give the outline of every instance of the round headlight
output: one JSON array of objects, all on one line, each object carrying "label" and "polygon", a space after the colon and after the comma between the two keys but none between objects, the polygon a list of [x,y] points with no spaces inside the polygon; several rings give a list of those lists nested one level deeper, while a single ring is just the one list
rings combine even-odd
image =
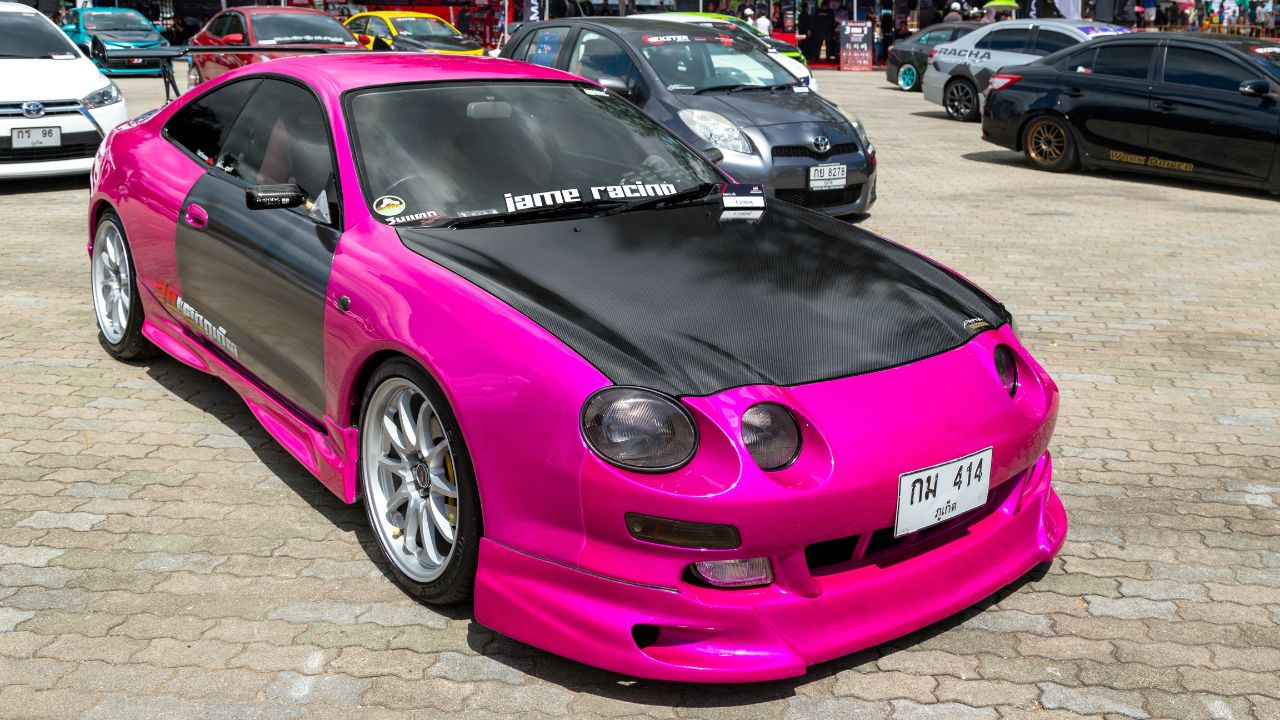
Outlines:
[{"label": "round headlight", "polygon": [[994,362],[1000,380],[1006,392],[1012,397],[1016,394],[1018,387],[1017,369],[1012,351],[1005,345],[998,345],[994,352]]},{"label": "round headlight", "polygon": [[781,406],[771,403],[761,403],[749,408],[742,416],[742,434],[744,443],[757,464],[766,471],[778,470],[790,465],[798,455],[801,440],[799,426],[790,412]]},{"label": "round headlight", "polygon": [[655,392],[638,388],[612,387],[595,392],[586,402],[582,416],[582,431],[584,438],[593,451],[607,461],[625,469],[647,472],[658,472],[674,470],[686,464],[693,456],[698,440],[693,418],[678,401]]}]

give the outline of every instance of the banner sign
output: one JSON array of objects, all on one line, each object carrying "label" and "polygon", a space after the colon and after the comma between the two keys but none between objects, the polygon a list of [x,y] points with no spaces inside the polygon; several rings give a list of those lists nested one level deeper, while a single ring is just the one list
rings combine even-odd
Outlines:
[{"label": "banner sign", "polygon": [[847,21],[842,24],[840,35],[840,70],[859,71],[871,71],[874,57],[872,27],[872,23]]}]

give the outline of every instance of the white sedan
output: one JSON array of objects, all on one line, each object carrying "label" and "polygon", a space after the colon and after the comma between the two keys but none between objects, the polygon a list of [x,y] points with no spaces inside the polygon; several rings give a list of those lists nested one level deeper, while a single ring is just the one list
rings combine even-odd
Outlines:
[{"label": "white sedan", "polygon": [[27,5],[0,1],[0,36],[6,39],[0,47],[0,179],[87,173],[92,167],[94,155],[106,133],[129,118],[120,89],[100,72],[96,65],[71,43],[68,37],[46,17]]}]

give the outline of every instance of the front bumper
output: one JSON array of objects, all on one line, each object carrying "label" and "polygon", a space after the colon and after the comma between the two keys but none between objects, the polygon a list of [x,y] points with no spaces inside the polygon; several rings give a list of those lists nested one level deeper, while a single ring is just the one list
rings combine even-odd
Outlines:
[{"label": "front bumper", "polygon": [[[767,195],[833,216],[856,214],[868,211],[876,200],[876,166],[873,159],[860,150],[827,154],[787,155],[778,154],[784,146],[789,153],[802,146],[799,141],[776,148],[759,128],[743,128],[757,151],[750,154],[723,151],[725,158],[719,165],[740,183],[764,184]],[[844,164],[847,168],[846,187],[835,190],[808,191],[809,169],[817,164]]]},{"label": "front bumper", "polygon": [[486,539],[482,541],[476,591],[476,617],[479,622],[523,642],[587,663],[633,676],[675,681],[752,682],[802,675],[807,667],[909,633],[968,607],[1055,556],[1066,536],[1066,512],[1051,483],[1051,460],[1047,453],[1016,479],[994,489],[992,502],[912,544],[892,549],[844,571],[810,577],[803,559],[775,563],[776,584],[761,590],[687,592],[620,581],[531,556]]},{"label": "front bumper", "polygon": [[[129,119],[124,101],[96,109],[46,115],[36,118],[17,116],[0,116],[0,178],[15,178],[66,175],[86,173],[91,169],[94,156],[106,132]],[[61,145],[54,147],[19,149],[13,148],[12,137],[14,129],[38,128],[55,126],[61,130]]]}]

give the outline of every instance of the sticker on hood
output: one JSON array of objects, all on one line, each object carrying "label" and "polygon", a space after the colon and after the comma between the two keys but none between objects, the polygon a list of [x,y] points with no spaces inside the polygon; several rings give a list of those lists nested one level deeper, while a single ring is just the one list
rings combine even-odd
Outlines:
[{"label": "sticker on hood", "polygon": [[598,186],[592,186],[587,191],[577,188],[567,188],[543,192],[518,195],[506,192],[503,196],[506,209],[509,212],[584,202],[584,200],[625,199],[636,199],[672,195],[678,192],[672,183],[648,183],[637,182],[633,184]]}]

